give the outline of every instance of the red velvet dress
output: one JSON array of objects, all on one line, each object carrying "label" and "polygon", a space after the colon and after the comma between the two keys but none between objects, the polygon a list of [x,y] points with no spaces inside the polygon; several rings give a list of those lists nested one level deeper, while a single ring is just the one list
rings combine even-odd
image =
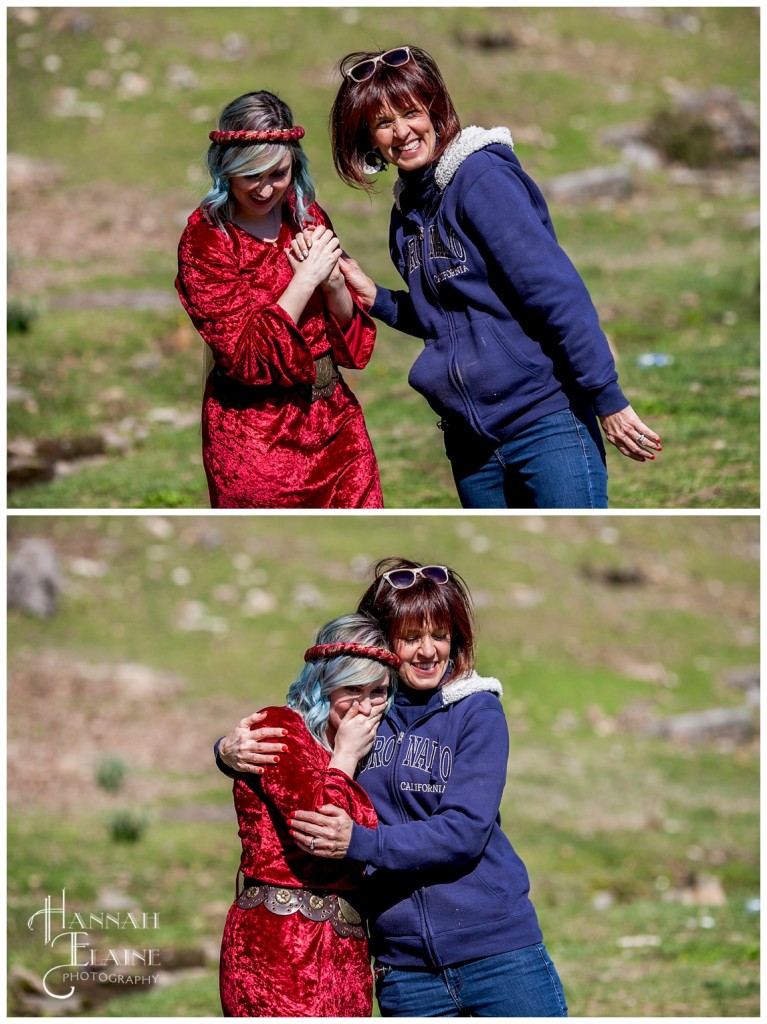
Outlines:
[{"label": "red velvet dress", "polygon": [[[242,910],[234,904],[230,909],[223,934],[220,968],[220,991],[224,1016],[279,1017],[369,1017],[372,1012],[372,976],[366,938],[339,937],[329,921],[315,922],[298,913],[279,917],[262,905]],[[331,755],[311,736],[298,713],[285,708],[267,708],[267,717],[258,724],[287,729],[287,752],[262,776],[246,775],[235,778],[233,790],[242,844],[241,870],[246,877],[271,884],[355,894],[362,879],[362,865],[351,861],[319,858],[303,853],[289,835],[287,821],[298,808],[315,809],[327,802],[343,808],[356,822],[370,828],[377,826],[377,817],[365,792],[344,773],[328,767]]]},{"label": "red velvet dress", "polygon": [[[359,403],[341,378],[332,396],[311,402],[307,393],[315,378],[314,359],[330,352],[336,365],[361,370],[371,357],[375,339],[375,323],[355,302],[354,318],[345,332],[327,309],[318,288],[297,325],[276,302],[293,277],[285,252],[291,238],[291,228],[284,220],[276,243],[263,242],[230,222],[225,233],[208,222],[199,209],[192,214],[180,240],[177,288],[182,304],[213,354],[216,365],[207,382],[203,401],[202,430],[203,459],[213,508],[382,508],[383,504],[378,468]],[[316,204],[311,211],[320,225],[330,223]]]}]

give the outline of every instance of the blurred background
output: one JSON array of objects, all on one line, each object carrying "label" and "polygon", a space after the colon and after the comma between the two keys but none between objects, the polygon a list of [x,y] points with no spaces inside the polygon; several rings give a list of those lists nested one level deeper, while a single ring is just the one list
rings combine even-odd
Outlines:
[{"label": "blurred background", "polygon": [[[434,516],[416,516],[13,516],[9,518],[8,707],[8,902],[11,1015],[146,1016],[217,1016],[217,951],[240,855],[229,781],[215,770],[211,745],[247,714],[269,703],[281,704],[319,625],[355,606],[377,559],[393,554],[450,565],[464,576],[475,600],[479,629],[479,671],[502,680],[511,747],[501,822],[530,870],[533,899],[574,1016],[756,1016],[759,1012],[759,522],[756,516]],[[46,947],[41,923],[26,927],[49,895],[57,906],[64,888],[68,911],[80,914],[97,963],[109,948],[159,949],[157,981],[132,989],[116,981],[83,983],[69,1000],[54,1001],[41,988],[42,974],[67,958],[67,943]],[[159,928],[109,931],[87,916],[159,914]]]},{"label": "blurred background", "polygon": [[[8,8],[9,501],[12,508],[204,508],[207,496],[200,458],[201,343],[182,311],[173,288],[177,242],[187,218],[206,190],[203,157],[220,108],[240,93],[266,87],[282,95],[307,130],[305,145],[320,195],[347,250],[383,284],[398,285],[386,250],[392,174],[382,175],[372,200],[337,181],[330,157],[326,118],[338,83],[334,67],[348,51],[415,43],[431,50],[441,67],[464,124],[509,125],[524,168],[544,187],[561,242],[584,276],[604,322],[629,400],[664,439],[664,458],[642,467],[610,451],[611,503],[616,508],[753,508],[758,507],[759,7],[751,7],[69,7]],[[406,381],[421,343],[382,328],[372,365],[349,379],[361,399],[381,467],[386,505],[395,508],[454,508],[458,505],[434,415]]]}]

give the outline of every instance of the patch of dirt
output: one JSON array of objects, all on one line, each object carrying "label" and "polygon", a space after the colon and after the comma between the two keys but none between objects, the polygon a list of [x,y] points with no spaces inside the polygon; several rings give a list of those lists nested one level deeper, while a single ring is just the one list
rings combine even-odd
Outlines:
[{"label": "patch of dirt", "polygon": [[148,187],[95,183],[80,187],[40,188],[35,185],[35,163],[24,161],[31,178],[31,185],[16,172],[9,173],[7,230],[10,271],[9,291],[27,297],[58,288],[77,288],[97,274],[127,278],[145,272],[147,251],[166,253],[169,270],[169,291],[173,290],[172,277],[175,267],[175,251],[189,210],[184,211],[182,197],[173,195],[159,196]]},{"label": "patch of dirt", "polygon": [[[10,673],[8,684],[8,806],[38,806],[59,814],[87,806],[90,810],[113,811],[128,805],[152,806],[167,797],[195,799],[198,792],[214,786],[218,775],[211,755],[217,723],[234,723],[240,719],[229,700],[213,697],[199,701],[176,700],[185,690],[184,680],[138,664],[98,664],[73,660],[67,655],[50,650],[19,657]],[[111,794],[98,787],[94,769],[106,757],[120,757],[129,769],[123,788]]]}]

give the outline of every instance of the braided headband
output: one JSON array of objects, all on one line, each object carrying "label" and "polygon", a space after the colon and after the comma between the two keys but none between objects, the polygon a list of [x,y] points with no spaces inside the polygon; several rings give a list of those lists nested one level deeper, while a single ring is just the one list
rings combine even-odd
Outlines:
[{"label": "braided headband", "polygon": [[324,658],[330,658],[345,654],[358,657],[366,657],[386,663],[396,669],[400,669],[401,659],[397,655],[387,649],[359,644],[351,642],[337,642],[335,643],[317,645],[310,648],[305,652],[304,659],[307,661]]},{"label": "braided headband", "polygon": [[209,138],[212,142],[220,144],[242,142],[252,143],[265,142],[286,142],[297,141],[304,137],[305,131],[303,127],[297,126],[287,129],[278,129],[222,131],[213,130],[209,134]]}]

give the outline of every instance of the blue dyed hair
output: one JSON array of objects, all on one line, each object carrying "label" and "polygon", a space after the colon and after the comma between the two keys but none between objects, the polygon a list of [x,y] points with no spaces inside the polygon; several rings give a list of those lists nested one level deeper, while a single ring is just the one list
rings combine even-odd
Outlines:
[{"label": "blue dyed hair", "polygon": [[[283,159],[286,149],[290,150],[293,161],[291,190],[294,200],[292,213],[297,227],[301,229],[315,220],[308,212],[315,199],[315,189],[308,172],[308,159],[299,141],[284,143],[247,144],[239,143],[211,143],[205,160],[212,180],[211,188],[200,203],[207,220],[223,230],[233,213],[229,180],[236,176],[260,176],[273,168]],[[281,129],[294,127],[293,115],[289,107],[275,95],[266,90],[242,95],[227,105],[221,113],[217,129],[223,131]]]},{"label": "blue dyed hair", "polygon": [[[396,689],[397,673],[393,667],[375,659],[346,655],[330,658],[320,658],[306,663],[299,677],[291,686],[287,695],[287,705],[301,715],[309,731],[326,749],[330,749],[325,735],[330,709],[330,694],[336,689],[346,686],[365,686],[387,677],[390,687],[386,710],[390,709]],[[332,620],[319,630],[315,644],[350,642],[391,650],[388,640],[376,621],[365,614],[351,613]]]}]

